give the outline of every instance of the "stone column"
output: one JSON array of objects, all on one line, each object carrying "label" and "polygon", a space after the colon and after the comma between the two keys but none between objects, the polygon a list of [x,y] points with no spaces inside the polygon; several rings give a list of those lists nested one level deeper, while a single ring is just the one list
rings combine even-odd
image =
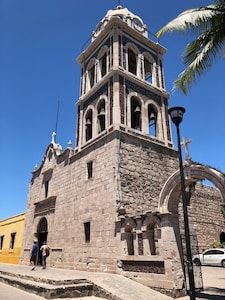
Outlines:
[{"label": "stone column", "polygon": [[174,286],[175,290],[182,290],[184,286],[184,280],[183,259],[181,241],[180,235],[179,224],[179,218],[178,214],[164,214],[160,216],[161,218],[161,239],[159,240],[159,244],[160,254],[163,258],[165,262],[165,269],[166,273],[170,279],[174,282]]}]

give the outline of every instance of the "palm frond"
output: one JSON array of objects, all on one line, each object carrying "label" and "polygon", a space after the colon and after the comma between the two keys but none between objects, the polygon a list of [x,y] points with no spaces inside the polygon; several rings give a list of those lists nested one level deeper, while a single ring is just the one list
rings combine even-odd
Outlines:
[{"label": "palm frond", "polygon": [[198,42],[194,41],[186,46],[184,56],[184,61],[188,65],[183,72],[179,74],[178,79],[174,81],[173,91],[179,89],[186,95],[191,88],[193,83],[196,82],[197,76],[201,76],[204,72],[212,66],[214,60],[218,54],[218,51],[221,47],[220,43],[218,44],[216,39],[212,38],[207,40],[209,41],[205,41],[204,47],[199,51]]},{"label": "palm frond", "polygon": [[178,78],[174,83],[173,90],[180,89],[185,95],[190,90],[192,85],[196,80],[197,76],[200,76],[205,71],[212,66],[213,62],[221,49],[224,51],[224,58],[225,56],[225,0],[215,0],[213,5],[187,10],[180,14],[180,15],[158,31],[157,36],[159,37],[167,31],[171,32],[176,31],[185,32],[190,31],[193,33],[197,34],[197,38],[186,46],[182,56],[184,65],[186,68],[183,72],[179,74]]},{"label": "palm frond", "polygon": [[164,33],[169,31],[172,32],[177,31],[182,32],[186,32],[187,29],[191,29],[193,30],[199,26],[203,26],[203,24],[206,24],[209,20],[211,18],[215,15],[215,11],[216,7],[215,5],[210,5],[212,6],[208,6],[200,8],[190,9],[185,11],[179,15],[162,28],[156,34],[158,38],[164,34]]}]

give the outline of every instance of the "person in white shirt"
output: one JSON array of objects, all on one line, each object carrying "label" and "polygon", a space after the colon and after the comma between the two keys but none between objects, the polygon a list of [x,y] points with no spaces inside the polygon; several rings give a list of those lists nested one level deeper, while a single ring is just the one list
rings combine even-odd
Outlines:
[{"label": "person in white shirt", "polygon": [[46,269],[46,259],[49,255],[50,248],[46,243],[46,241],[44,241],[40,249],[40,250],[42,254],[42,268],[45,269]]}]

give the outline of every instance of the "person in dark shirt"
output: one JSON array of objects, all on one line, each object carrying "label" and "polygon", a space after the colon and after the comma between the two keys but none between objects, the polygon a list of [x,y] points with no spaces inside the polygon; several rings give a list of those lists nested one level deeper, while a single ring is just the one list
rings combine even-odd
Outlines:
[{"label": "person in dark shirt", "polygon": [[31,270],[34,270],[36,265],[38,252],[38,246],[37,241],[38,240],[34,239],[34,243],[31,249],[30,254],[30,262],[32,267]]}]

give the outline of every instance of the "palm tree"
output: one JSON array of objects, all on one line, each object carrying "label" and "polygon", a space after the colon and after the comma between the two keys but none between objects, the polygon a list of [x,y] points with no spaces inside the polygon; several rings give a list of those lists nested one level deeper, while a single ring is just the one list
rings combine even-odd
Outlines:
[{"label": "palm tree", "polygon": [[183,63],[186,68],[184,70],[177,78],[174,83],[173,89],[179,89],[186,95],[191,88],[194,81],[196,81],[196,77],[201,75],[206,69],[210,68],[213,62],[222,48],[224,56],[225,58],[225,0],[215,0],[213,5],[206,6],[187,10],[180,14],[173,20],[158,31],[157,36],[158,38],[166,32],[170,31],[171,32],[176,31],[185,32],[189,31],[196,35],[196,39],[189,43],[185,48],[183,54]]}]

